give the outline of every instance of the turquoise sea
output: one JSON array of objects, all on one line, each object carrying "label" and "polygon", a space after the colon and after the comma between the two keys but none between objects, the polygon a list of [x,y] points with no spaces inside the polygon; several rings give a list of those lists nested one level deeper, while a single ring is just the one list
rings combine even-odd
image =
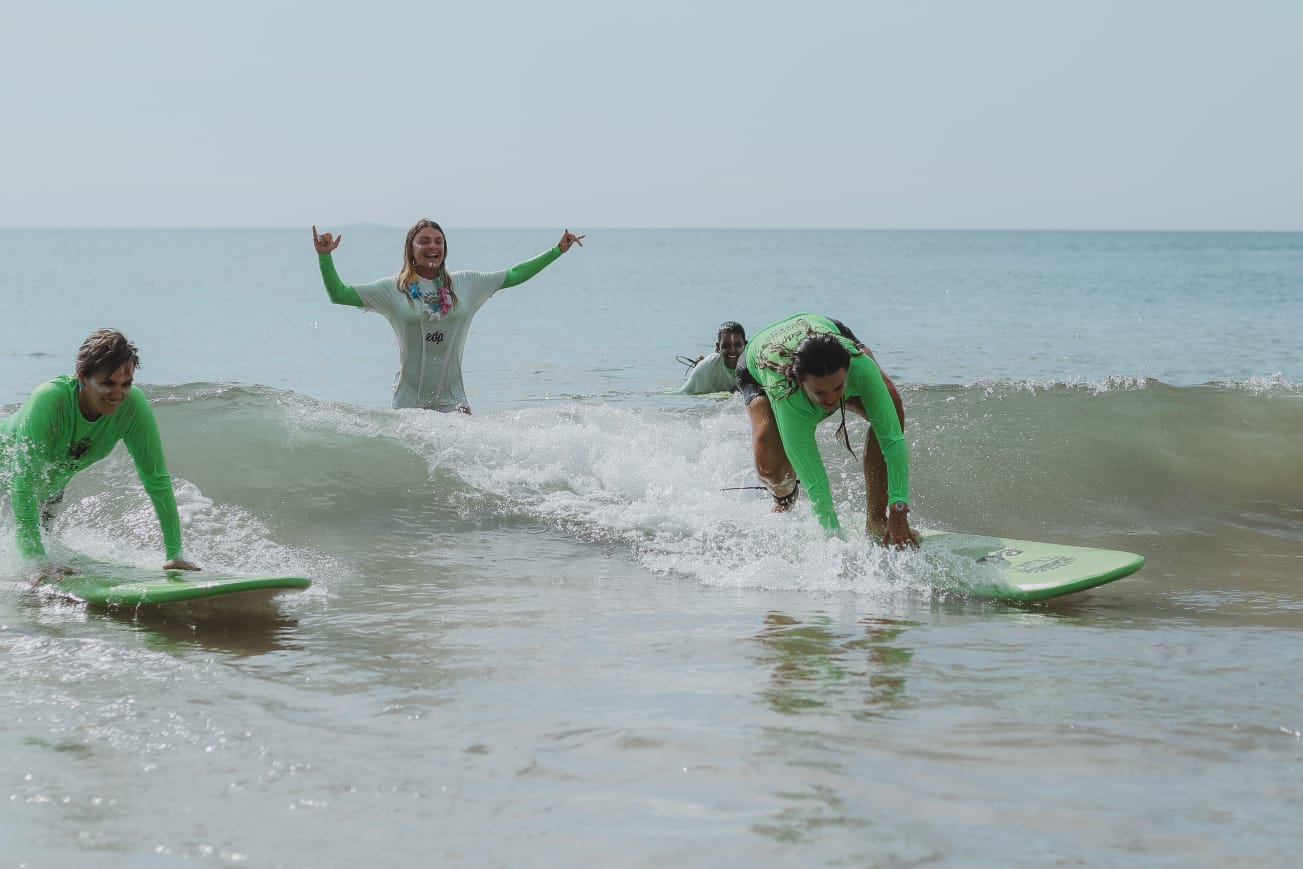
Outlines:
[{"label": "turquoise sea", "polygon": [[[15,557],[7,504],[0,519],[0,866],[467,866],[1294,866],[1303,847],[1303,704],[1294,683],[1303,647],[1303,234],[598,230],[530,283],[502,292],[477,315],[463,364],[472,417],[389,409],[397,353],[383,319],[327,303],[306,226],[299,230],[0,230],[0,417],[11,413],[37,383],[70,370],[77,346],[92,328],[119,326],[141,347],[140,384],[158,413],[191,558],[212,571],[308,574],[315,587],[262,613],[99,613],[31,591]],[[1143,552],[1148,565],[1131,578],[1042,605],[989,604],[937,580],[924,555],[881,551],[856,534],[825,542],[807,508],[776,517],[753,485],[746,418],[738,398],[675,396],[684,369],[674,357],[709,352],[720,320],[739,319],[750,331],[799,310],[827,313],[851,325],[901,387],[907,409],[915,522],[923,526]],[[70,550],[146,566],[161,559],[160,533],[123,451],[75,479],[53,537]],[[446,224],[452,268],[502,269],[553,245],[563,229],[473,230]],[[405,228],[344,228],[338,271],[356,284],[394,273]],[[844,525],[860,525],[863,480],[827,425],[821,441]]]}]

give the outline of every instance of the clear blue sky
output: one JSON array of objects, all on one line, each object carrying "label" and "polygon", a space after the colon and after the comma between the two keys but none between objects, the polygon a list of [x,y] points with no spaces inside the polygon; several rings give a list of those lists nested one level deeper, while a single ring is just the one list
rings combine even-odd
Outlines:
[{"label": "clear blue sky", "polygon": [[399,226],[428,215],[451,226],[993,228],[1303,230],[1303,3],[1286,0],[1090,0],[710,2],[538,2],[365,0],[309,3],[167,0],[5,0],[0,46],[0,226],[340,226],[364,221]]}]

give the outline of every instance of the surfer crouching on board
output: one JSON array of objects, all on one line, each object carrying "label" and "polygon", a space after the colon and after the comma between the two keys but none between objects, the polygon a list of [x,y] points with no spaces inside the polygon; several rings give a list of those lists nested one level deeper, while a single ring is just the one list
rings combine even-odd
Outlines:
[{"label": "surfer crouching on board", "polygon": [[491,272],[462,271],[450,272],[446,269],[447,244],[444,232],[436,222],[422,218],[407,231],[401,268],[396,276],[354,287],[343,283],[330,256],[343,239],[328,232],[319,234],[313,225],[313,237],[323,281],[331,302],[382,314],[393,328],[398,345],[400,366],[395,382],[392,407],[471,413],[464,389],[461,367],[464,346],[474,314],[499,290],[524,283],[585,238],[565,230],[559,243],[538,256],[506,270]]},{"label": "surfer crouching on board", "polygon": [[799,314],[762,329],[746,344],[745,363],[738,366],[738,381],[752,426],[754,456],[757,473],[774,499],[776,513],[790,510],[803,483],[818,521],[830,534],[840,533],[840,524],[832,501],[827,474],[814,437],[816,425],[840,409],[843,422],[837,434],[853,455],[845,425],[846,408],[868,420],[872,424],[864,446],[863,465],[866,489],[866,533],[888,545],[917,547],[919,536],[909,525],[908,447],[903,436],[903,405],[893,384],[879,368],[871,353],[842,323],[816,314]]},{"label": "surfer crouching on board", "polygon": [[6,479],[15,522],[18,552],[25,561],[36,562],[37,576],[48,577],[77,571],[47,562],[40,529],[57,515],[66,485],[77,472],[106,457],[120,440],[124,442],[151,501],[162,532],[166,559],[163,569],[197,570],[201,569],[183,558],[180,523],[172,483],[165,461],[155,417],[145,395],[132,384],[139,361],[137,349],[120,331],[99,328],[85,340],[76,357],[75,376],[62,375],[37,387],[14,415],[0,422],[0,476]]}]

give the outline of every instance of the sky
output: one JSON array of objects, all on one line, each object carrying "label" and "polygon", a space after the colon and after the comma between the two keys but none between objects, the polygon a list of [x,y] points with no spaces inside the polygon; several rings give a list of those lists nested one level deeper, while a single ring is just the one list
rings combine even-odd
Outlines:
[{"label": "sky", "polygon": [[962,229],[1303,230],[1303,4],[1290,0],[1090,0],[892,0],[544,2],[362,0],[287,4],[278,0],[0,0],[0,227],[209,227],[406,226],[422,215],[459,227],[612,227]]}]

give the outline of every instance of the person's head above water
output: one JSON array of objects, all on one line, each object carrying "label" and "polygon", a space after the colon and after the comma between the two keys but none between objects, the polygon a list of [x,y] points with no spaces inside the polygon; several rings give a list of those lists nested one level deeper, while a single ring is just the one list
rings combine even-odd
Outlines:
[{"label": "person's head above water", "polygon": [[117,410],[132,385],[134,374],[140,363],[137,348],[119,330],[104,328],[93,331],[82,344],[76,356],[75,371],[79,386],[78,403],[86,419],[94,419]]},{"label": "person's head above water", "polygon": [[137,347],[125,335],[116,329],[102,328],[94,331],[85,339],[76,356],[75,372],[79,379],[103,372],[115,370],[129,363],[133,369],[140,365]]},{"label": "person's head above water", "polygon": [[455,306],[457,297],[446,269],[446,262],[448,249],[445,233],[437,222],[424,218],[419,220],[408,230],[404,245],[404,258],[396,280],[400,290],[416,283],[419,278],[433,281],[448,289],[451,303]]},{"label": "person's head above water", "polygon": [[404,266],[413,270],[438,272],[444,265],[447,254],[446,235],[438,223],[429,219],[424,218],[419,220],[408,230],[404,246]]},{"label": "person's head above water", "polygon": [[794,349],[788,371],[789,377],[804,390],[811,401],[825,410],[835,409],[844,394],[851,354],[839,339],[831,333],[815,333],[801,341]]},{"label": "person's head above water", "polygon": [[741,324],[734,321],[726,321],[720,325],[717,331],[717,340],[715,348],[728,368],[736,368],[738,361],[745,347],[746,341],[745,331]]}]

